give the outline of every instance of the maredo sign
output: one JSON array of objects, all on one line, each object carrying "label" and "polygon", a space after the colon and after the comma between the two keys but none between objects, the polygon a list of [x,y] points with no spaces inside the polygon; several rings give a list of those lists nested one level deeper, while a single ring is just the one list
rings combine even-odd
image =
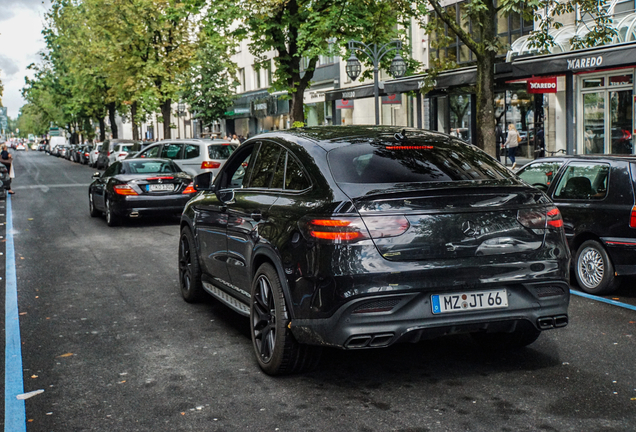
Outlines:
[{"label": "maredo sign", "polygon": [[527,80],[527,93],[557,93],[557,77],[548,77],[546,78],[533,78]]}]

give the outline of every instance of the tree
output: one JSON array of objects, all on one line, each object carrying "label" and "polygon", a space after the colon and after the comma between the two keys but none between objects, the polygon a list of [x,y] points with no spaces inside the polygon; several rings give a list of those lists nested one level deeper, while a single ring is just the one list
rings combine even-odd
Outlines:
[{"label": "tree", "polygon": [[206,124],[223,117],[232,105],[234,97],[234,89],[237,84],[235,79],[236,73],[236,65],[229,60],[233,51],[232,47],[223,36],[218,34],[207,34],[201,42],[194,61],[191,67],[184,75],[182,97],[196,117],[202,120]]},{"label": "tree", "polygon": [[[220,0],[210,4],[204,22],[206,27],[227,29],[227,34],[238,40],[250,38],[249,50],[259,59],[264,60],[274,52],[275,71],[271,91],[287,91],[289,99],[290,122],[304,122],[303,103],[303,92],[309,87],[321,54],[327,54],[336,42],[343,45],[350,39],[361,39],[365,42],[388,42],[398,36],[398,23],[404,27],[411,12],[411,3],[404,0],[371,0],[363,2],[355,0],[248,0],[241,2],[230,0]],[[335,54],[340,54],[338,49],[334,49]]]},{"label": "tree", "polygon": [[[610,26],[611,22],[602,8],[604,2],[593,0],[575,0],[559,3],[554,0],[469,0],[464,3],[464,12],[459,23],[456,14],[446,10],[439,0],[419,0],[418,10],[427,30],[437,36],[437,46],[442,47],[449,42],[444,33],[446,27],[451,38],[457,37],[473,54],[476,59],[477,70],[476,95],[476,113],[477,133],[475,145],[495,156],[494,64],[500,47],[496,32],[497,16],[506,17],[513,13],[519,14],[525,20],[531,20],[538,16],[543,16],[538,31],[532,35],[533,46],[544,53],[555,42],[549,32],[549,28],[558,28],[562,26],[558,18],[563,14],[573,12],[577,6],[583,14],[588,14],[594,18],[593,30],[584,38],[574,36],[573,43],[574,48],[602,45],[610,42],[615,32]],[[430,72],[432,77],[442,69],[456,66],[451,62],[433,61]],[[546,16],[543,11],[549,11]]]}]

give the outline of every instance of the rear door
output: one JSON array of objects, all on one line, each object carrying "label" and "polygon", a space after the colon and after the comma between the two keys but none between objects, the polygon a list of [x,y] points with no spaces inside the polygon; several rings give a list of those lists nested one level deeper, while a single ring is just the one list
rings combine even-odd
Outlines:
[{"label": "rear door", "polygon": [[228,244],[228,270],[233,285],[249,293],[251,288],[251,262],[253,250],[260,239],[259,231],[268,225],[270,216],[269,210],[276,200],[278,195],[278,190],[270,188],[279,160],[284,153],[284,149],[274,142],[262,141],[252,165],[249,182],[243,188],[235,189],[232,199],[226,201],[228,217],[228,228],[227,232]]}]

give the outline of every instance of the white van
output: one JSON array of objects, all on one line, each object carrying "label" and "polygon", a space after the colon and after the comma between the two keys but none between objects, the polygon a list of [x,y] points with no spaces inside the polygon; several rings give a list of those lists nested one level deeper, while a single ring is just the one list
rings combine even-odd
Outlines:
[{"label": "white van", "polygon": [[54,137],[50,137],[49,143],[49,147],[48,151],[51,155],[52,154],[56,146],[60,145],[64,145],[68,144],[67,140],[65,137],[57,136],[52,136]]}]

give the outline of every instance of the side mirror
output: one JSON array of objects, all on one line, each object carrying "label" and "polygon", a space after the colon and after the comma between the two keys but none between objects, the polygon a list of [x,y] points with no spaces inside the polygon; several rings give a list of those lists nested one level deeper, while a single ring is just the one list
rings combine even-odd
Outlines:
[{"label": "side mirror", "polygon": [[100,175],[100,172],[95,172],[94,174],[93,172],[92,178],[96,178],[100,177],[101,173]]},{"label": "side mirror", "polygon": [[194,177],[193,186],[196,191],[211,191],[213,188],[213,181],[214,177],[213,173],[209,172],[205,172]]}]

